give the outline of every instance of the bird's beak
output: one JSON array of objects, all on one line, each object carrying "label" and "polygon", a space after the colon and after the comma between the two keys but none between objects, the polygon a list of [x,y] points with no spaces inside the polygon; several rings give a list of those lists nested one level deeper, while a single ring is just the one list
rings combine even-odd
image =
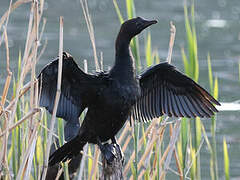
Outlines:
[{"label": "bird's beak", "polygon": [[159,21],[155,20],[144,20],[144,29],[152,25],[157,23]]}]

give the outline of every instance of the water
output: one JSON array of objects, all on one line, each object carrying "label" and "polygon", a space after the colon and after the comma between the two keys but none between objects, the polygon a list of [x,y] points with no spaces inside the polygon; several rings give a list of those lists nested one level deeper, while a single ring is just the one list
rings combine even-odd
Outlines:
[{"label": "water", "polygon": [[[240,42],[239,43],[240,35],[239,31],[240,27],[240,0],[214,0],[210,1],[204,0],[195,1],[196,25],[198,38],[198,42],[200,66],[200,84],[208,89],[207,62],[207,53],[210,53],[212,60],[212,67],[214,74],[219,80],[219,101],[228,102],[240,99],[240,83],[238,79],[238,69]],[[43,17],[47,19],[46,28],[43,37],[42,45],[46,38],[48,41],[47,48],[40,61],[37,67],[37,72],[54,57],[58,55],[58,44],[59,16],[64,16],[64,50],[70,52],[80,66],[83,67],[83,60],[87,58],[89,67],[89,73],[95,70],[93,59],[92,47],[90,41],[80,4],[78,0],[73,1],[61,0],[57,2],[53,1],[45,2],[44,12]],[[180,70],[183,70],[180,47],[186,48],[184,22],[183,2],[178,0],[164,1],[151,1],[137,0],[136,5],[137,15],[151,19],[158,19],[159,23],[151,27],[153,49],[157,49],[162,60],[166,58],[168,49],[169,35],[169,22],[172,20],[176,26],[177,30],[172,63],[177,66]],[[106,69],[113,64],[114,58],[114,41],[119,29],[119,22],[111,0],[91,0],[89,3],[89,8],[94,26],[98,56],[103,52],[104,68]],[[240,148],[239,119],[240,111],[233,112],[219,112],[217,118],[217,143],[219,171],[220,177],[223,178],[223,164],[222,141],[224,135],[228,143],[230,160],[230,173],[232,177],[240,178]],[[25,40],[27,31],[30,6],[31,5],[27,4],[20,7],[11,14],[8,26],[8,32],[10,51],[11,70],[16,73],[16,62],[19,50],[24,51]],[[201,153],[202,171],[202,179],[209,179],[209,154],[206,149],[205,143]],[[0,87],[3,87],[6,76],[5,49],[3,44],[0,48]],[[0,16],[8,9],[9,1],[0,1]],[[144,59],[144,39],[146,35],[146,31],[139,36],[141,45],[141,58]],[[207,131],[210,136],[210,128],[211,124],[208,119],[204,119],[203,122]],[[125,1],[120,1],[119,5],[125,19]]]}]

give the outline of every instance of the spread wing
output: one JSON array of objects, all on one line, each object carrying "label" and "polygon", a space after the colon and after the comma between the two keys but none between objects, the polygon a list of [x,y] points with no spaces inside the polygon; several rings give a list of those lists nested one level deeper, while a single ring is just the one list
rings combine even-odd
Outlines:
[{"label": "spread wing", "polygon": [[173,66],[165,62],[152,67],[151,67],[141,74],[139,80],[140,81],[141,95],[134,106],[132,112],[132,117],[140,121],[148,121],[154,118],[159,117],[165,114],[169,116],[182,117],[186,117],[190,118],[198,116],[199,117],[211,117],[218,110],[214,107],[213,103],[219,105],[221,104],[216,100],[205,90],[199,85],[191,79],[180,72]]},{"label": "spread wing", "polygon": [[[61,94],[60,99],[58,105],[57,112],[56,116],[64,119],[69,122],[78,120],[78,118],[82,112],[88,105],[89,101],[95,96],[95,91],[92,87],[98,80],[96,76],[87,74],[82,71],[77,65],[73,59],[70,55],[64,52],[63,55],[62,79],[61,86]],[[57,58],[45,66],[38,76],[39,84],[39,88],[40,100],[39,104],[47,109],[51,114],[53,111],[57,85],[58,67],[58,58]],[[89,99],[87,98],[92,97]]]}]

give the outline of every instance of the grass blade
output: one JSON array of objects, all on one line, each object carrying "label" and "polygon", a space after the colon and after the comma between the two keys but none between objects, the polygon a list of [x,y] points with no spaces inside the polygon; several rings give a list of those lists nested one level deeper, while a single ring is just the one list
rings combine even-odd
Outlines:
[{"label": "grass blade", "polygon": [[182,118],[181,123],[181,139],[182,145],[181,143],[182,151],[182,156],[181,154],[182,160],[182,170],[184,173],[186,159],[187,147],[188,149],[187,145],[188,141],[188,131],[189,133],[188,126],[188,119],[184,118]]},{"label": "grass blade", "polygon": [[228,180],[230,179],[229,172],[229,161],[228,150],[226,140],[224,136],[223,143],[223,147],[224,161],[224,165],[225,179]]},{"label": "grass blade", "polygon": [[119,20],[121,24],[125,21],[124,20],[123,18],[120,10],[116,0],[113,0],[113,5],[114,3],[115,10],[118,16]]},{"label": "grass blade", "polygon": [[214,83],[213,96],[215,99],[218,99],[218,79],[216,76]]},{"label": "grass blade", "polygon": [[208,66],[208,72],[209,82],[211,93],[213,93],[213,80],[212,71],[211,62],[210,55],[209,52],[207,56]]},{"label": "grass blade", "polygon": [[[93,163],[92,161],[94,161],[90,158],[88,158],[88,177],[92,176],[91,175],[91,174]],[[91,157],[92,157],[91,147],[89,145],[88,147],[88,156]]]},{"label": "grass blade", "polygon": [[190,78],[191,75],[189,71],[190,67],[189,68],[189,63],[185,52],[184,48],[181,48],[182,59],[183,61],[185,72],[185,74],[189,76]]},{"label": "grass blade", "polygon": [[148,32],[147,37],[147,39],[145,43],[145,48],[146,62],[148,68],[150,66],[153,65],[152,53],[151,44],[151,36],[150,32]]},{"label": "grass blade", "polygon": [[135,17],[135,11],[134,0],[126,0],[126,5],[127,11],[128,19],[133,19],[131,18]]}]

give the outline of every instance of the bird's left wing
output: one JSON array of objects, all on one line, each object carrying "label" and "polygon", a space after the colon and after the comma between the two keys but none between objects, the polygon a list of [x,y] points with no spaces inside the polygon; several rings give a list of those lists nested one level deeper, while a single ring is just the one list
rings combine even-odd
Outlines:
[{"label": "bird's left wing", "polygon": [[[61,93],[56,116],[64,119],[69,122],[74,121],[76,124],[81,113],[88,105],[94,97],[99,86],[97,86],[98,82],[98,77],[94,75],[90,75],[85,73],[78,67],[76,63],[73,59],[68,53],[64,52],[63,55],[62,79],[61,84]],[[59,59],[57,58],[45,66],[38,76],[39,84],[39,88],[40,100],[39,104],[47,109],[51,113],[53,112],[55,96],[56,96],[57,87],[58,65]]]},{"label": "bird's left wing", "polygon": [[161,116],[165,114],[169,116],[182,117],[189,117],[189,118],[198,116],[201,117],[211,117],[218,110],[214,107],[213,103],[219,105],[221,104],[216,100],[205,90],[199,85],[191,79],[180,72],[173,66],[165,62],[151,67],[141,74],[139,77],[141,91],[141,95],[138,99],[132,110],[131,114],[134,119],[145,122],[150,120]]}]

